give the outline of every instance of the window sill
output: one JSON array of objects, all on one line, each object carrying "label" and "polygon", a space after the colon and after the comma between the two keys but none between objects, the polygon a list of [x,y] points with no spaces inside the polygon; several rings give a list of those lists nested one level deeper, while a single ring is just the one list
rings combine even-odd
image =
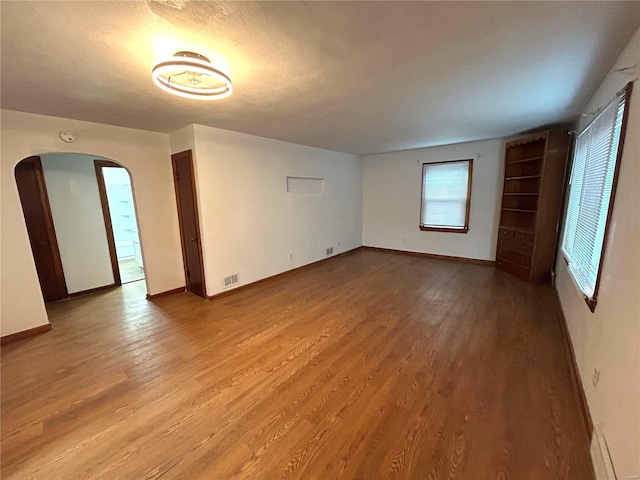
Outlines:
[{"label": "window sill", "polygon": [[590,298],[585,295],[584,298],[585,301],[590,311],[594,314],[595,310],[597,304],[597,300],[594,298]]},{"label": "window sill", "polygon": [[592,298],[587,296],[582,290],[573,276],[569,268],[569,260],[564,252],[562,255],[566,265],[566,271],[577,291],[582,297],[587,305],[590,311],[594,314],[597,303],[595,296]]},{"label": "window sill", "polygon": [[457,228],[437,227],[433,227],[420,225],[419,228],[422,231],[445,232],[443,233],[454,233],[467,234],[469,230],[469,227],[461,228]]}]

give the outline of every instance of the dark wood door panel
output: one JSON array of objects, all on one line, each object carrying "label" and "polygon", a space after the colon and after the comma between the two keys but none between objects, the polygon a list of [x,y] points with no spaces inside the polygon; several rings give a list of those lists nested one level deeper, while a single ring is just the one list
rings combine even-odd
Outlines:
[{"label": "dark wood door panel", "polygon": [[198,214],[197,201],[191,151],[187,151],[172,155],[172,162],[182,246],[187,290],[188,290],[206,299],[206,290],[204,276],[204,271]]},{"label": "dark wood door panel", "polygon": [[112,161],[104,160],[94,160],[94,165],[102,211],[105,225],[105,229],[109,251],[114,281],[114,285],[118,286],[122,285],[118,261],[110,209],[107,195],[107,191],[102,168],[123,168],[122,166]]},{"label": "dark wood door panel", "polygon": [[44,300],[49,301],[59,300],[68,296],[58,245],[56,238],[40,157],[31,157],[21,161],[15,168],[15,177],[36,268]]}]

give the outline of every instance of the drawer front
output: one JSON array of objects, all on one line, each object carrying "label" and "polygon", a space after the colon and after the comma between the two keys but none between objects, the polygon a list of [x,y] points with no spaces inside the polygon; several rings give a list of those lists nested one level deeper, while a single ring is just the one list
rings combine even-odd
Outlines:
[{"label": "drawer front", "polygon": [[499,230],[498,238],[500,239],[509,238],[513,238],[514,231],[510,229],[500,227]]},{"label": "drawer front", "polygon": [[498,238],[498,248],[502,248],[512,250],[521,253],[529,254],[529,255],[533,254],[533,243],[526,242],[519,240],[507,238]]},{"label": "drawer front", "polygon": [[523,280],[528,281],[530,276],[530,269],[516,265],[509,262],[501,259],[496,259],[496,267],[501,270],[513,275]]},{"label": "drawer front", "polygon": [[516,231],[514,231],[514,239],[530,243],[534,243],[535,234],[530,232]]},{"label": "drawer front", "polygon": [[497,255],[497,260],[505,260],[528,269],[531,267],[532,256],[524,253],[520,253],[516,251],[510,250],[503,248],[498,248]]}]

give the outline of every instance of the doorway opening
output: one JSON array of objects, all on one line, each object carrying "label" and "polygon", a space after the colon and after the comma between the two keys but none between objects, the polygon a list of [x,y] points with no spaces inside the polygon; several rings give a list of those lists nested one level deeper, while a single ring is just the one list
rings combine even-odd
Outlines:
[{"label": "doorway opening", "polygon": [[122,284],[143,280],[145,275],[136,217],[130,176],[127,170],[114,162],[102,160],[94,160],[96,174],[107,234],[109,241],[112,261],[118,272],[114,271],[114,276],[118,275]]},{"label": "doorway opening", "polygon": [[145,279],[132,182],[129,172],[121,165],[105,158],[75,153],[48,153],[26,158],[16,165],[14,173],[40,286],[45,303],[78,295],[116,287],[122,284]]}]

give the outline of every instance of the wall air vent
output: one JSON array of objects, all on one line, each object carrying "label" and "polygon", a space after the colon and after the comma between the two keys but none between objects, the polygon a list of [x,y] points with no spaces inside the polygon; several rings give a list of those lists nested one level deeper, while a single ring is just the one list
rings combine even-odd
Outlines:
[{"label": "wall air vent", "polygon": [[324,178],[300,177],[286,176],[286,191],[289,193],[318,193],[326,191]]},{"label": "wall air vent", "polygon": [[229,276],[223,277],[222,281],[223,285],[223,289],[229,288],[230,287],[239,283],[239,273],[235,273],[230,275]]}]

